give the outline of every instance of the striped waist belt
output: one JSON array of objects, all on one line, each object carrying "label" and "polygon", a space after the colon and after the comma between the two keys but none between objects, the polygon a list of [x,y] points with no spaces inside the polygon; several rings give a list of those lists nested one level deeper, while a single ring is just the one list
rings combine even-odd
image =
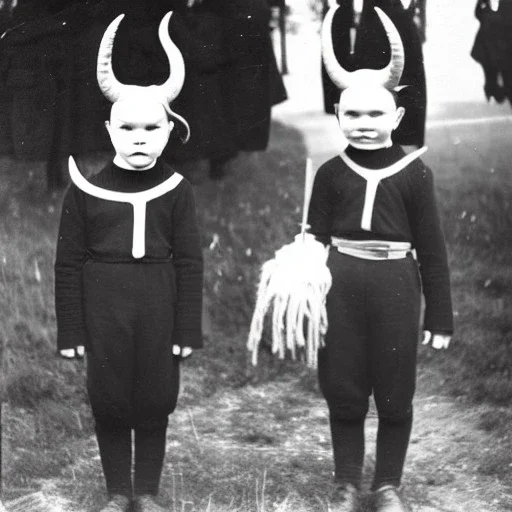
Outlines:
[{"label": "striped waist belt", "polygon": [[402,259],[406,257],[410,253],[412,248],[410,242],[383,241],[377,240],[350,240],[342,238],[331,237],[331,245],[337,249],[341,253],[355,257],[370,260],[379,260]]}]

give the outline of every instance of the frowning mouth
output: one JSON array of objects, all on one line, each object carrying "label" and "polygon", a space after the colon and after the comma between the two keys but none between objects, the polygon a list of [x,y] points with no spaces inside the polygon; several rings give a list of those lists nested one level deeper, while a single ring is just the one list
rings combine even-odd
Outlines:
[{"label": "frowning mouth", "polygon": [[378,134],[374,131],[355,131],[350,134],[352,139],[359,140],[373,140],[377,138],[378,138]]}]

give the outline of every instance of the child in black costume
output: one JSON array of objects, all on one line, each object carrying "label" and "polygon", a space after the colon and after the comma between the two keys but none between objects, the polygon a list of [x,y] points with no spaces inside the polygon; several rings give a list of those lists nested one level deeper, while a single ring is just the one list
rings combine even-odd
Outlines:
[{"label": "child in black costume", "polygon": [[[103,512],[123,512],[129,509],[134,493],[136,512],[157,512],[165,510],[155,503],[163,464],[168,416],[175,408],[178,396],[180,359],[202,346],[201,320],[203,263],[192,188],[188,182],[159,159],[174,126],[173,118],[187,123],[170,109],[169,104],[180,92],[184,78],[183,58],[168,34],[169,12],[160,24],[160,39],[169,59],[171,74],[166,83],[160,86],[141,87],[124,85],[117,81],[112,71],[111,58],[115,34],[122,17],[117,18],[105,32],[98,57],[98,80],[103,93],[113,104],[110,119],[106,124],[116,153],[115,160],[89,181],[84,179],[70,158],[70,173],[73,182],[64,199],[55,267],[58,349],[65,358],[80,355],[85,345],[87,353],[87,384],[106,483],[110,499]],[[132,430],[134,431],[135,461],[132,488]]]},{"label": "child in black costume", "polygon": [[447,348],[453,330],[449,275],[445,245],[436,205],[432,172],[418,158],[425,148],[406,155],[401,147],[392,143],[391,134],[401,121],[404,110],[396,105],[395,92],[403,67],[403,45],[393,24],[381,10],[376,10],[386,31],[391,47],[391,61],[384,69],[347,72],[335,59],[331,38],[332,8],[325,18],[322,37],[324,64],[334,83],[342,90],[337,108],[339,124],[348,145],[345,151],[322,165],[315,178],[309,213],[311,232],[323,243],[331,245],[328,263],[332,276],[332,286],[327,298],[327,313],[329,325],[324,348],[319,351],[318,369],[320,386],[329,408],[335,467],[336,492],[333,499],[337,512],[355,512],[360,509],[358,496],[364,458],[364,425],[370,394],[374,395],[379,417],[375,472],[373,484],[375,510],[379,512],[404,512],[408,509],[399,491],[403,467],[411,430],[421,295],[423,290],[426,306],[424,318],[425,341],[432,339],[433,348]]}]

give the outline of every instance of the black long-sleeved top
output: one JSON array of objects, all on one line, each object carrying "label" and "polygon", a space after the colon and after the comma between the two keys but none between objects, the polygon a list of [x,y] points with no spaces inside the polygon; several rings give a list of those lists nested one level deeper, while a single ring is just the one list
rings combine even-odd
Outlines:
[{"label": "black long-sleeved top", "polygon": [[[431,171],[420,159],[416,159],[402,170],[380,181],[377,188],[369,229],[362,228],[362,216],[365,200],[367,181],[347,165],[338,155],[320,166],[315,178],[309,210],[308,222],[314,235],[325,244],[329,243],[331,237],[366,240],[381,240],[410,242],[417,253],[426,305],[424,328],[437,333],[453,333],[453,324],[449,272],[444,238],[436,204],[433,175]],[[345,153],[355,163],[367,169],[377,171],[398,161],[406,155],[399,146],[372,151],[362,151],[349,146]]]},{"label": "black long-sleeved top", "polygon": [[[71,348],[81,345],[87,346],[83,307],[82,268],[88,259],[112,263],[128,263],[141,264],[172,260],[176,273],[177,302],[174,306],[174,321],[173,344],[198,348],[202,346],[201,318],[202,300],[203,260],[195,209],[195,202],[192,188],[188,180],[183,180],[173,189],[147,203],[145,225],[145,256],[136,260],[132,255],[134,212],[131,204],[100,199],[86,193],[72,183],[66,194],[63,202],[55,266],[55,297],[58,334],[57,339],[58,349]],[[158,161],[153,168],[145,171],[133,171],[122,169],[112,163],[91,179],[91,183],[103,189],[130,193],[153,189],[175,174],[170,167]],[[169,305],[170,315],[173,305]]]}]

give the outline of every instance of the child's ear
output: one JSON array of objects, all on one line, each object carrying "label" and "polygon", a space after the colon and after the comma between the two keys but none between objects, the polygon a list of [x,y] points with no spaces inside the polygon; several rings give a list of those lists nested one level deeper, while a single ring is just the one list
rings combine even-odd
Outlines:
[{"label": "child's ear", "polygon": [[394,129],[396,129],[399,125],[402,120],[404,115],[405,115],[405,108],[401,106],[397,108],[396,112],[396,116]]},{"label": "child's ear", "polygon": [[336,117],[338,117],[339,107],[339,103],[335,103],[334,106],[334,110]]},{"label": "child's ear", "polygon": [[104,123],[107,131],[110,135],[110,123],[107,119]]}]

